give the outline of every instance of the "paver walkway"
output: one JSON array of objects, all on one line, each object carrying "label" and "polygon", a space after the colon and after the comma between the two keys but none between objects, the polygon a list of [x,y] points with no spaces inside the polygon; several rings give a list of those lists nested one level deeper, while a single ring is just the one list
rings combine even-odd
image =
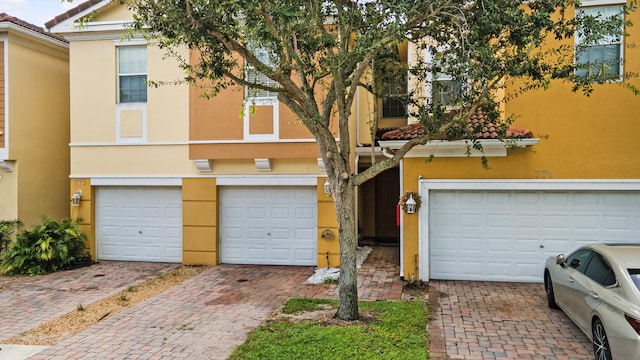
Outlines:
[{"label": "paver walkway", "polygon": [[[101,322],[87,330],[31,357],[32,360],[82,359],[226,359],[237,345],[243,343],[248,332],[260,324],[267,318],[291,296],[326,297],[337,297],[337,285],[309,285],[304,282],[314,272],[312,267],[235,265],[221,265],[212,267],[174,287],[150,299]],[[103,291],[103,297],[127,287],[139,274],[125,263],[113,262],[113,266],[122,266],[138,275],[97,286],[95,282],[109,277],[106,271],[98,271],[99,266],[75,270],[86,274],[78,276],[68,272],[48,275],[42,279],[65,278],[74,275],[68,285],[58,284],[59,288],[53,288],[40,284],[41,301],[23,304],[26,310],[34,306],[40,311],[48,306],[47,293],[66,305],[58,304],[47,311],[48,317],[55,317],[74,310],[80,301],[76,294],[91,291]],[[359,271],[359,297],[364,300],[396,300],[401,298],[403,282],[399,279],[398,248],[375,247]],[[5,278],[6,295],[33,291],[25,284],[16,284],[16,278]],[[14,335],[30,326],[31,320],[4,338]],[[22,304],[14,303],[14,312],[19,313]],[[122,278],[124,270],[111,269]],[[89,303],[89,297],[85,296],[81,303]],[[96,273],[105,273],[105,277],[95,277]],[[92,298],[99,299],[99,293],[94,293]],[[168,269],[177,266],[164,264]],[[146,264],[151,267],[158,265]]]},{"label": "paver walkway", "polygon": [[431,360],[454,359],[525,359],[564,360],[593,359],[593,351],[589,340],[569,318],[561,311],[548,308],[543,284],[460,281],[430,281],[429,286],[429,296],[430,310],[429,323],[430,343],[429,348]]}]

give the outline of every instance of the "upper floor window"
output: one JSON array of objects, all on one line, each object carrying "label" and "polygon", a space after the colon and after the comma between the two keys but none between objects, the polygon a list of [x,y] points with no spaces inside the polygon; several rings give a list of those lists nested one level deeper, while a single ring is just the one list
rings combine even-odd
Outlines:
[{"label": "upper floor window", "polygon": [[[600,6],[586,7],[577,9],[577,14],[585,17],[585,26],[576,30],[575,43],[576,50],[575,59],[576,70],[575,75],[580,77],[593,79],[608,80],[616,80],[621,78],[622,71],[623,39],[622,35],[623,31],[623,5],[608,5],[606,6]],[[594,35],[589,28],[589,19],[600,20],[614,20],[619,18],[619,26],[614,35],[607,35],[599,39],[594,39]]]},{"label": "upper floor window", "polygon": [[[247,64],[245,73],[247,81],[253,83],[275,88],[278,87],[278,83],[259,71],[254,67],[248,64]],[[278,93],[274,91],[269,91],[262,89],[246,87],[247,97],[255,99],[277,99]],[[255,49],[254,51],[259,60],[269,66],[273,64],[269,53],[264,49]]]},{"label": "upper floor window", "polygon": [[118,66],[118,85],[119,103],[139,103],[147,101],[147,51],[146,46],[122,46],[117,48]]},{"label": "upper floor window", "polygon": [[433,77],[431,96],[434,105],[441,105],[445,107],[453,107],[459,105],[458,103],[463,93],[463,89],[462,82],[455,79],[451,75],[438,72]]},{"label": "upper floor window", "polygon": [[407,95],[407,76],[398,75],[391,80],[386,82],[383,87],[382,114],[383,118],[407,118],[407,106],[404,99]]}]

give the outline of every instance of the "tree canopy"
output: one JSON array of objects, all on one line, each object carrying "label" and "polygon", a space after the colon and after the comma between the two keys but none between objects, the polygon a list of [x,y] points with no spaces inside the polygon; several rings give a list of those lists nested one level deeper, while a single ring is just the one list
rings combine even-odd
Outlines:
[{"label": "tree canopy", "polygon": [[[279,100],[294,112],[315,138],[326,167],[336,208],[341,252],[340,304],[337,316],[343,319],[358,318],[355,255],[356,243],[353,198],[354,188],[387,169],[398,165],[403,156],[413,147],[435,138],[474,138],[475,131],[464,126],[469,115],[481,108],[497,120],[500,116],[498,103],[508,100],[503,90],[510,85],[509,95],[514,96],[531,89],[548,87],[553,80],[572,81],[574,90],[591,91],[593,84],[611,80],[601,76],[577,76],[573,38],[577,31],[594,44],[609,36],[622,36],[624,29],[620,24],[630,25],[623,14],[635,9],[635,3],[626,4],[622,13],[609,16],[575,13],[576,2],[567,0],[526,1],[522,0],[380,0],[376,1],[358,0],[130,0],[129,4],[136,13],[132,30],[143,32],[159,46],[168,50],[185,45],[199,55],[197,63],[182,58],[182,66],[189,82],[209,84],[206,95],[214,96],[225,88],[236,85],[277,93]],[[408,77],[406,91],[398,95],[413,120],[421,122],[425,129],[424,136],[409,141],[389,159],[375,162],[369,169],[359,172],[352,170],[350,121],[352,117],[351,110],[359,87],[366,89],[374,96],[381,97],[383,86],[399,76]],[[454,113],[445,104],[432,100],[426,90],[436,85],[434,78],[438,74],[446,74],[461,88],[452,100],[457,109]],[[408,55],[404,60],[397,50],[401,44],[410,44]],[[245,76],[249,68],[264,75],[263,79]],[[337,125],[337,139],[331,131],[331,124]],[[376,119],[371,119],[371,127],[375,130]]]}]

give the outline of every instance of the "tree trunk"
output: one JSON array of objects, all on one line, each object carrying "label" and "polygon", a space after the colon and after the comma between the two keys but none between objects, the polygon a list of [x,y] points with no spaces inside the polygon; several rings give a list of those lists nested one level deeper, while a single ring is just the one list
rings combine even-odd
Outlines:
[{"label": "tree trunk", "polygon": [[355,234],[355,222],[353,196],[354,187],[350,180],[339,194],[334,197],[339,227],[340,265],[341,274],[339,281],[339,301],[338,310],[335,316],[340,319],[345,320],[355,320],[359,319],[357,284],[357,273],[356,260],[357,240]]}]

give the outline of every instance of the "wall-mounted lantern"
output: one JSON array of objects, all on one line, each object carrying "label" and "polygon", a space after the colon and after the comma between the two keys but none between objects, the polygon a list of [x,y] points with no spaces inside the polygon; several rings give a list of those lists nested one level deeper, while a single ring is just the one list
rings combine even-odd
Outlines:
[{"label": "wall-mounted lantern", "polygon": [[73,207],[74,206],[78,206],[80,205],[80,201],[82,197],[82,190],[78,190],[72,195],[71,199]]},{"label": "wall-mounted lantern", "polygon": [[321,238],[329,241],[334,239],[335,238],[335,234],[329,229],[324,229],[322,233],[321,234]]},{"label": "wall-mounted lantern", "polygon": [[412,191],[408,191],[401,195],[398,203],[407,214],[412,214],[416,213],[419,209],[422,203],[420,195],[417,193]]},{"label": "wall-mounted lantern", "polygon": [[406,208],[406,212],[409,214],[411,214],[415,213],[417,204],[413,197],[413,194],[410,194],[409,198],[405,203]]},{"label": "wall-mounted lantern", "polygon": [[331,196],[331,193],[330,184],[327,178],[323,186],[324,187],[324,191],[326,195],[327,196]]}]

